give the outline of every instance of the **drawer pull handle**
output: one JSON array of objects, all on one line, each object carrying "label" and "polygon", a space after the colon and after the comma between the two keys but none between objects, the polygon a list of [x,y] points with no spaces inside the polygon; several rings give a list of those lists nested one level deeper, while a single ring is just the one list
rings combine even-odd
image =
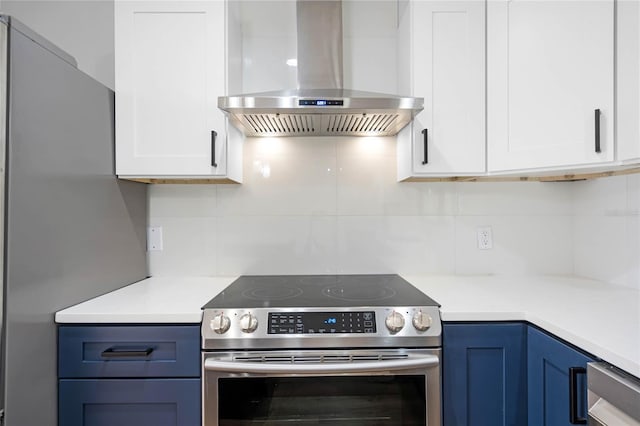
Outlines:
[{"label": "drawer pull handle", "polygon": [[102,352],[101,355],[104,358],[109,358],[132,357],[141,357],[146,358],[153,352],[154,348],[152,347],[141,348],[121,347],[110,347]]}]

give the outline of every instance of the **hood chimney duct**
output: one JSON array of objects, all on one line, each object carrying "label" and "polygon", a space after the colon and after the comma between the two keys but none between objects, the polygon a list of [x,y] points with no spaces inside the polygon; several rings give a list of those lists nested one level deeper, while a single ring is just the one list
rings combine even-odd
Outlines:
[{"label": "hood chimney duct", "polygon": [[297,0],[296,4],[297,26],[297,52],[298,74],[298,88],[303,90],[310,89],[343,89],[343,38],[342,15],[342,0]]}]

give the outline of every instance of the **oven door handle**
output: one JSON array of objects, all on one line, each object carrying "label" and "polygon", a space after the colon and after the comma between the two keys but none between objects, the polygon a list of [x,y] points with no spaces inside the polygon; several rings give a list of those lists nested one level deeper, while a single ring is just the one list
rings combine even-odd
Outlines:
[{"label": "oven door handle", "polygon": [[332,362],[318,363],[267,363],[255,362],[221,361],[211,358],[204,361],[204,369],[210,371],[256,374],[284,374],[288,375],[305,374],[350,373],[375,372],[386,372],[434,367],[439,365],[439,358],[434,355],[426,355],[405,359],[399,359],[368,362],[354,362],[336,363]]}]

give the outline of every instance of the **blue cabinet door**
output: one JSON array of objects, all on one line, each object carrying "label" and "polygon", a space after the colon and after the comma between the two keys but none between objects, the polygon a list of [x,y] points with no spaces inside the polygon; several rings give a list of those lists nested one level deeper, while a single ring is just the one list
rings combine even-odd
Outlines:
[{"label": "blue cabinet door", "polygon": [[443,329],[443,424],[447,426],[474,426],[527,425],[526,325],[519,323],[449,323],[445,323]]},{"label": "blue cabinet door", "polygon": [[[530,326],[528,330],[528,355],[527,359],[528,381],[528,399],[529,425],[550,426],[561,426],[575,424],[581,423],[570,423],[570,382],[569,368],[574,367],[586,367],[586,363],[595,360],[589,356],[567,345],[537,328]],[[576,408],[574,416],[578,418],[586,419],[586,376],[582,374],[576,377]]]},{"label": "blue cabinet door", "polygon": [[105,379],[95,380],[79,379],[59,380],[59,425],[64,426],[201,426],[200,379]]}]

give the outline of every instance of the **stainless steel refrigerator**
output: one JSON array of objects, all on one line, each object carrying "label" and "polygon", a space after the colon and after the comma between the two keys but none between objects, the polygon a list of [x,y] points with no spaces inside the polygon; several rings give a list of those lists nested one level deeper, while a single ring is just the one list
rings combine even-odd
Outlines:
[{"label": "stainless steel refrigerator", "polygon": [[146,190],[143,184],[117,180],[114,175],[114,93],[76,68],[74,59],[10,17],[0,16],[0,210],[2,225],[0,231],[3,291],[1,387],[5,424],[11,426],[52,426],[57,424],[57,346],[54,312],[146,277],[145,235],[146,217]]}]

